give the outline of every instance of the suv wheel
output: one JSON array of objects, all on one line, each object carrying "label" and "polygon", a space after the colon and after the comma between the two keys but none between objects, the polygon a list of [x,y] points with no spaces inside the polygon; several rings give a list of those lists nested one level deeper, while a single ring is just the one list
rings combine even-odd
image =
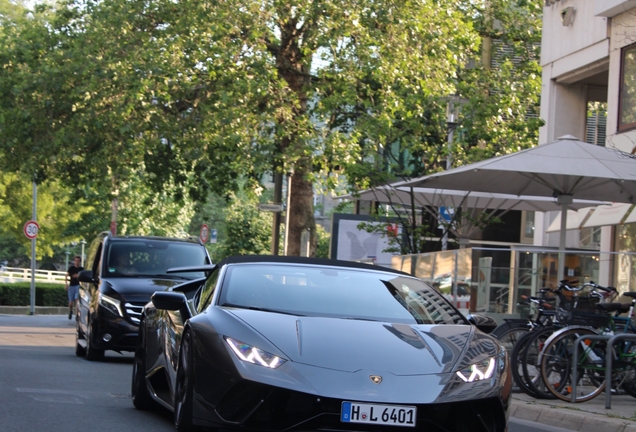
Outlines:
[{"label": "suv wheel", "polygon": [[76,343],[75,352],[76,356],[80,357],[84,357],[86,354],[86,350],[79,342],[81,338],[80,333],[81,332],[80,327],[79,319],[77,319],[76,322],[75,343]]},{"label": "suv wheel", "polygon": [[93,337],[93,328],[94,326],[90,317],[89,317],[88,321],[86,339],[86,347],[85,351],[87,360],[94,361],[99,361],[103,360],[104,356],[104,350],[94,348],[92,345]]},{"label": "suv wheel", "polygon": [[143,410],[151,408],[153,404],[153,402],[145,382],[146,365],[145,344],[145,323],[142,318],[140,325],[139,335],[134,357],[132,379],[131,394],[134,406],[138,409]]},{"label": "suv wheel", "polygon": [[174,398],[174,421],[176,429],[180,432],[191,432],[198,429],[192,424],[193,404],[193,386],[194,382],[192,351],[192,339],[189,331],[186,331],[183,335],[181,343],[177,373],[175,386],[176,386]]}]

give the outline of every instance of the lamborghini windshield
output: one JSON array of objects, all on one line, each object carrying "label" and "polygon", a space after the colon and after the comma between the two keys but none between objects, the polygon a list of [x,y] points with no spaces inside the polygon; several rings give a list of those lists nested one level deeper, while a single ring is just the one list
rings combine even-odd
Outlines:
[{"label": "lamborghini windshield", "polygon": [[229,266],[223,281],[220,299],[220,306],[270,311],[305,316],[318,316],[389,322],[426,324],[467,324],[465,318],[459,313],[437,292],[429,285],[417,279],[388,272],[361,269],[311,265],[246,263]]}]

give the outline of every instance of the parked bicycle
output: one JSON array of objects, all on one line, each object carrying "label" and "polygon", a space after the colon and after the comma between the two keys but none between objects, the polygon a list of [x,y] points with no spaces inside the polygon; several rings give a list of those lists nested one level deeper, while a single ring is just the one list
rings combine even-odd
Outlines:
[{"label": "parked bicycle", "polygon": [[[602,392],[606,386],[605,380],[607,344],[606,340],[583,339],[577,360],[572,358],[574,345],[577,339],[586,335],[597,335],[602,334],[613,335],[621,332],[636,333],[636,327],[631,319],[636,305],[636,292],[627,292],[622,295],[632,298],[630,303],[615,303],[599,304],[595,313],[574,312],[572,316],[577,322],[556,332],[546,342],[540,356],[540,366],[542,379],[548,391],[558,398],[567,401],[572,401],[572,382],[571,378],[573,362],[577,363],[576,402],[588,401]],[[613,363],[611,388],[613,392],[619,389],[636,398],[636,342],[624,341],[616,345],[611,351]]]},{"label": "parked bicycle", "polygon": [[502,342],[510,354],[515,345],[522,336],[527,333],[538,327],[543,327],[551,324],[555,313],[555,305],[556,297],[553,291],[549,288],[541,288],[538,296],[523,296],[522,300],[520,304],[530,305],[530,309],[533,311],[528,318],[514,318],[504,319],[504,322],[495,328],[491,334]]},{"label": "parked bicycle", "polygon": [[[548,315],[549,319],[542,320],[539,325],[535,325],[525,335],[521,336],[514,346],[511,357],[516,366],[512,368],[513,379],[518,389],[531,396],[541,399],[552,399],[556,397],[546,388],[541,376],[539,365],[539,356],[545,343],[553,333],[565,327],[571,323],[572,310],[582,309],[586,310],[593,309],[597,303],[605,301],[608,297],[601,288],[606,289],[591,282],[576,288],[572,282],[563,280],[557,289],[551,291],[552,297],[556,300],[555,305]],[[580,294],[589,288],[589,292],[582,295]],[[616,292],[611,287],[608,292]]]}]

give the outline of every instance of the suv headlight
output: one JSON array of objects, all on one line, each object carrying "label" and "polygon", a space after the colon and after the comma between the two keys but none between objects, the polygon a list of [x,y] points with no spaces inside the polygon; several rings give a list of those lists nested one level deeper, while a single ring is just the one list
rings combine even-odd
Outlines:
[{"label": "suv headlight", "polygon": [[103,294],[99,293],[98,299],[99,305],[100,305],[114,314],[123,317],[123,313],[121,307],[121,302],[116,299]]},{"label": "suv headlight", "polygon": [[225,340],[232,350],[240,360],[250,363],[255,364],[274,369],[283,364],[286,360],[275,355],[262,350],[239,341],[226,337]]}]

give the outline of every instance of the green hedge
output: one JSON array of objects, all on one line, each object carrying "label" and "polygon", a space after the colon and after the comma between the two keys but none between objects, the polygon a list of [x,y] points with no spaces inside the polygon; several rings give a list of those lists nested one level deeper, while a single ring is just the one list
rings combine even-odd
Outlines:
[{"label": "green hedge", "polygon": [[[35,306],[68,306],[68,296],[63,284],[43,283],[36,282]],[[15,283],[0,283],[0,305],[5,306],[26,306],[30,305],[30,292],[31,286],[30,282],[17,282]]]}]

